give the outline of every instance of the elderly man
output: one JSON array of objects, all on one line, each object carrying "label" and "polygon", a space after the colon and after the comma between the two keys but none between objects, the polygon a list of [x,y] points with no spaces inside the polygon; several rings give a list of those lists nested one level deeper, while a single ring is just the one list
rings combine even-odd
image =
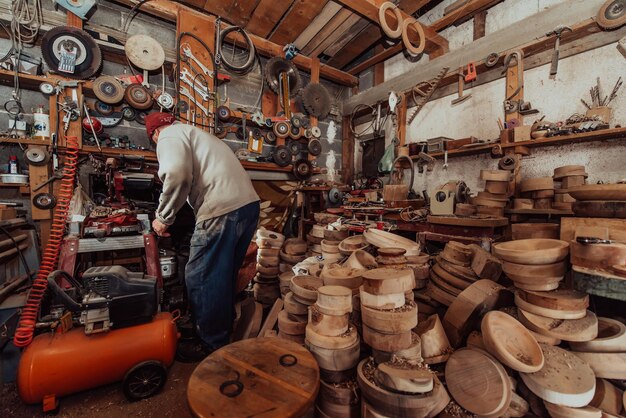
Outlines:
[{"label": "elderly man", "polygon": [[191,239],[189,259],[185,271],[188,296],[195,327],[202,343],[179,347],[179,359],[197,361],[229,342],[234,316],[234,298],[236,278],[257,225],[259,214],[259,199],[247,174],[231,150],[223,141],[199,128],[177,122],[171,114],[156,112],[148,115],[144,120],[148,135],[157,145],[158,174],[164,185],[153,225],[154,231],[160,236],[169,236],[167,229],[174,221],[176,215],[186,200],[195,211],[195,229]]}]

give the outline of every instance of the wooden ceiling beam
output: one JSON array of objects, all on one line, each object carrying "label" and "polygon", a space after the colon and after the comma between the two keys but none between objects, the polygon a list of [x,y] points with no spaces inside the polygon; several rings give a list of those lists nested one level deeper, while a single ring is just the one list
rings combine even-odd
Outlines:
[{"label": "wooden ceiling beam", "polygon": [[[163,0],[153,0],[142,5],[140,9],[141,11],[171,22],[176,22],[179,10],[184,9],[208,19],[210,22],[214,22],[215,17],[195,10],[176,2]],[[320,67],[320,75],[324,78],[339,84],[352,87],[358,85],[358,78],[352,75],[330,66],[322,64]],[[270,41],[250,33],[249,35],[259,54],[266,57],[283,56],[283,46]],[[294,64],[299,68],[310,73],[312,66],[312,58],[299,54],[293,60]],[[132,7],[140,2],[137,0],[113,0],[117,3]],[[227,39],[236,41],[238,38],[236,34],[231,34]]]},{"label": "wooden ceiling beam", "polygon": [[[368,19],[375,24],[379,24],[379,6],[372,0],[336,0],[341,4]],[[441,55],[449,50],[448,41],[436,32],[433,28],[426,25],[422,25],[424,33],[426,37],[426,43],[425,52],[430,55],[438,56]],[[397,21],[394,14],[389,8],[386,12],[386,16],[392,27],[402,23]],[[419,36],[414,28],[410,25],[409,30],[409,35],[413,38]],[[412,17],[400,9],[403,20]],[[402,44],[397,44],[401,46]]]},{"label": "wooden ceiling beam", "polygon": [[260,0],[249,22],[245,28],[248,31],[263,38],[267,38],[276,24],[277,19],[280,19],[290,8],[294,0],[284,0],[280,1],[272,0]]},{"label": "wooden ceiling beam", "polygon": [[[495,5],[503,0],[471,0],[466,5],[454,11],[433,23],[430,27],[438,31],[440,31],[452,25],[457,21],[465,19],[468,15],[476,13],[485,9],[487,4]],[[401,52],[403,47],[402,44],[397,44],[368,59],[349,70],[349,74],[357,75],[361,72]]]},{"label": "wooden ceiling beam", "polygon": [[[327,63],[337,68],[342,68],[349,64],[355,59],[368,50],[380,40],[385,37],[378,23],[372,23],[353,39],[353,41],[346,45],[339,52],[329,59]],[[399,8],[404,11],[407,15],[412,15],[433,1],[434,0],[401,0],[398,4]]]}]

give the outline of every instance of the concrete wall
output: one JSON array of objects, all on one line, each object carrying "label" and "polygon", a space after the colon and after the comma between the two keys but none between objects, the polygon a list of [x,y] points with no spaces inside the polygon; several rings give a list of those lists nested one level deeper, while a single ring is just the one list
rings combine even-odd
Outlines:
[{"label": "concrete wall", "polygon": [[[550,121],[563,120],[575,113],[582,113],[586,110],[580,101],[581,97],[589,102],[589,88],[596,84],[596,77],[600,77],[605,94],[609,93],[619,76],[626,78],[626,62],[613,43],[603,47],[560,60],[557,79],[549,79],[549,64],[524,72],[525,88],[524,98],[542,113],[524,118],[527,125],[543,115]],[[461,104],[451,106],[450,102],[457,94],[430,101],[408,128],[407,135],[409,143],[440,136],[459,138],[472,136],[485,140],[499,138],[498,117],[503,118],[502,103],[505,97],[505,83],[503,79],[472,88],[465,85],[472,97]],[[544,176],[551,175],[554,168],[565,164],[583,164],[587,166],[590,182],[599,181],[612,182],[625,178],[624,161],[626,154],[626,144],[617,141],[532,149],[532,155],[523,159],[522,172],[524,177]],[[416,174],[414,186],[415,191],[429,190],[448,180],[462,179],[474,190],[482,189],[483,185],[478,178],[481,169],[496,168],[497,160],[493,160],[487,155],[450,158],[448,170],[443,170],[440,162],[432,173]],[[515,22],[538,13],[551,6],[567,0],[506,0],[489,10],[486,22],[486,35],[500,30]],[[473,42],[473,19],[458,26],[453,26],[440,33],[449,40],[451,51]],[[385,80],[389,79],[425,64],[428,60],[427,55],[415,63],[400,53],[385,62]],[[611,106],[614,112],[611,126],[626,122],[626,90],[622,90]],[[419,19],[427,24],[442,17],[443,11],[454,0],[445,0]],[[372,76],[366,73],[363,80],[367,84]]]}]

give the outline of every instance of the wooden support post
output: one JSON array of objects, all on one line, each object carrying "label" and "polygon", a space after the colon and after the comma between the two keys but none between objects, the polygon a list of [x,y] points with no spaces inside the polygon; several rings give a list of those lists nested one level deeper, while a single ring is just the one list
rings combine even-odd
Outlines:
[{"label": "wooden support post", "polygon": [[[373,70],[374,71],[373,78],[373,85],[375,86],[381,84],[385,81],[385,74],[384,69],[385,71],[385,65],[383,61],[374,65]],[[381,44],[374,49],[375,55],[381,52],[385,49]]]},{"label": "wooden support post", "polygon": [[342,182],[349,185],[353,179],[354,173],[355,139],[350,129],[350,116],[344,116],[342,123]]},{"label": "wooden support post", "polygon": [[473,30],[473,40],[475,41],[485,36],[485,28],[486,24],[487,10],[483,10],[475,15],[473,21],[474,25]]},{"label": "wooden support post", "polygon": [[398,131],[398,135],[399,143],[398,147],[402,147],[406,144],[407,130],[407,100],[408,100],[406,95],[402,94],[401,97],[401,101],[397,109]]}]

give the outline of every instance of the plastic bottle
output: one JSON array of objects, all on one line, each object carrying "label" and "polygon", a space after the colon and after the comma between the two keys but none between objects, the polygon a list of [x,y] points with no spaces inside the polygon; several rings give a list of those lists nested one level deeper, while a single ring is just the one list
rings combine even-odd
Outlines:
[{"label": "plastic bottle", "polygon": [[17,158],[17,156],[10,156],[9,161],[9,174],[19,174],[19,168]]}]

